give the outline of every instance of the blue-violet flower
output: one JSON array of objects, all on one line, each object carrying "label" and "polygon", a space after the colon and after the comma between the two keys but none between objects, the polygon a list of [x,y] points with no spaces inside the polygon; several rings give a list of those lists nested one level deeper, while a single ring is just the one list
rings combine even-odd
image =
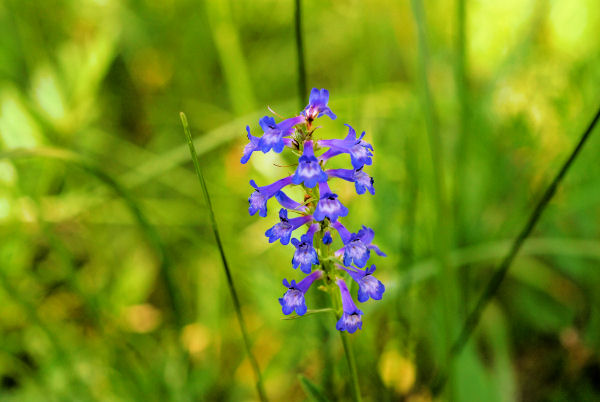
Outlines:
[{"label": "blue-violet flower", "polygon": [[299,164],[292,178],[292,183],[298,185],[303,182],[306,187],[311,188],[315,187],[318,182],[326,182],[328,178],[327,174],[322,169],[317,158],[314,155],[313,142],[309,140],[304,143],[304,149],[303,154],[299,159]]},{"label": "blue-violet flower", "polygon": [[371,298],[375,300],[381,300],[382,296],[385,291],[385,286],[371,274],[376,270],[375,264],[364,270],[356,269],[353,267],[348,268],[338,265],[338,268],[347,272],[353,280],[357,282],[359,286],[358,294],[357,294],[359,302],[364,302]]},{"label": "blue-violet flower", "polygon": [[292,232],[301,226],[313,220],[313,217],[309,215],[288,219],[286,209],[282,208],[279,212],[280,222],[275,225],[264,233],[269,239],[269,243],[272,243],[280,239],[281,244],[286,245],[290,242]]},{"label": "blue-violet flower", "polygon": [[362,320],[361,316],[363,312],[357,308],[353,301],[347,286],[344,280],[340,278],[337,280],[337,284],[340,290],[342,301],[343,313],[336,325],[336,329],[342,331],[346,330],[350,333],[354,333],[357,329],[362,329]]},{"label": "blue-violet flower", "polygon": [[333,120],[335,120],[337,116],[333,113],[329,107],[327,106],[329,98],[329,94],[328,90],[324,89],[319,90],[316,88],[312,88],[309,99],[309,104],[305,108],[302,113],[306,118],[310,122],[324,114],[328,116]]},{"label": "blue-violet flower", "polygon": [[[268,200],[275,195],[284,187],[291,183],[291,176],[279,180],[268,186],[258,187],[254,181],[255,180],[250,180],[250,184],[255,190],[250,196],[248,200],[249,202],[249,211],[250,215],[254,215],[258,211],[261,217],[267,217],[267,207],[266,205]],[[278,196],[278,200],[282,198]],[[282,204],[282,206],[286,206]]]},{"label": "blue-violet flower", "polygon": [[263,136],[260,139],[258,145],[264,154],[273,148],[273,152],[280,153],[283,151],[285,144],[283,138],[289,136],[295,132],[294,126],[305,121],[305,116],[299,116],[285,120],[276,125],[274,118],[269,116],[265,116],[259,120],[259,124],[264,132]]},{"label": "blue-violet flower", "polygon": [[311,225],[308,231],[303,235],[301,237],[300,241],[294,238],[290,240],[296,249],[292,261],[292,265],[295,270],[299,265],[301,270],[301,271],[307,274],[311,272],[312,265],[319,265],[319,261],[317,253],[313,245],[313,240],[315,232],[320,229],[320,225],[315,223]]},{"label": "blue-violet flower", "polygon": [[336,221],[338,217],[343,217],[348,215],[349,211],[338,199],[338,195],[332,192],[326,182],[319,183],[320,197],[313,215],[316,221],[322,221],[327,217],[332,221]]},{"label": "blue-violet flower", "polygon": [[289,288],[282,298],[278,298],[281,305],[283,314],[288,315],[292,313],[295,310],[298,315],[303,315],[307,312],[307,307],[305,303],[305,294],[314,281],[322,277],[323,271],[315,271],[297,284],[294,279],[289,284],[286,278],[283,281],[283,285]]}]

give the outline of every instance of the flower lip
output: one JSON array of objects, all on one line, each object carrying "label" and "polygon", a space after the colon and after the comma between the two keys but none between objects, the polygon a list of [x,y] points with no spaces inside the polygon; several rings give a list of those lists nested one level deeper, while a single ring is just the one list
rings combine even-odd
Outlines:
[{"label": "flower lip", "polygon": [[259,141],[258,146],[264,154],[272,150],[277,153],[281,153],[285,146],[289,144],[289,141],[285,141],[284,137],[288,137],[295,131],[294,126],[305,121],[305,117],[301,115],[296,117],[284,120],[278,124],[275,122],[274,117],[266,116],[260,119],[259,124],[263,130],[264,134]]},{"label": "flower lip", "polygon": [[288,218],[286,209],[282,208],[279,213],[280,222],[276,224],[265,232],[265,234],[269,239],[269,243],[272,243],[280,239],[281,244],[285,245],[289,244],[291,238],[292,232],[301,226],[308,223],[313,220],[312,215],[301,216],[294,218]]},{"label": "flower lip", "polygon": [[370,257],[370,251],[373,250],[380,256],[387,256],[375,245],[371,243],[374,237],[374,231],[370,228],[364,226],[356,233],[350,233],[347,228],[338,221],[331,224],[339,233],[345,246],[335,252],[337,256],[343,255],[343,262],[345,266],[349,266],[353,263],[362,269]]},{"label": "flower lip", "polygon": [[318,269],[298,283],[296,283],[293,279],[290,284],[285,278],[283,281],[283,285],[289,289],[279,301],[282,307],[282,312],[286,315],[290,314],[295,310],[298,315],[304,315],[307,310],[304,295],[313,283],[313,282],[322,277],[323,272]]},{"label": "flower lip", "polygon": [[329,177],[336,177],[350,182],[354,182],[357,194],[361,195],[369,191],[373,195],[375,194],[374,183],[374,179],[365,172],[363,170],[364,165],[357,169],[330,169],[325,171]]},{"label": "flower lip", "polygon": [[330,150],[321,155],[320,160],[325,161],[334,156],[344,153],[348,153],[350,156],[351,162],[354,169],[359,169],[365,165],[372,165],[373,148],[372,145],[364,141],[365,132],[362,133],[360,137],[356,138],[356,132],[349,124],[345,124],[349,129],[348,135],[343,139],[320,140],[319,143],[324,146],[329,146]]},{"label": "flower lip", "polygon": [[316,224],[311,225],[308,231],[301,237],[300,241],[294,238],[290,240],[296,249],[292,261],[292,265],[295,270],[299,265],[301,270],[301,271],[307,274],[311,272],[312,265],[319,265],[318,255],[313,245],[314,233],[319,229],[319,225],[315,223]]},{"label": "flower lip", "polygon": [[322,169],[317,158],[314,155],[313,142],[309,140],[304,143],[304,149],[303,154],[299,159],[299,164],[292,178],[292,183],[299,185],[304,182],[304,185],[309,188],[314,188],[318,182],[326,182],[328,178],[327,174]]},{"label": "flower lip", "polygon": [[260,149],[259,142],[260,144],[260,138],[252,135],[250,131],[250,127],[246,126],[247,133],[247,137],[250,142],[246,144],[243,151],[243,155],[240,161],[242,164],[246,164],[249,160],[253,152],[254,152]]},{"label": "flower lip", "polygon": [[338,269],[346,271],[354,281],[358,283],[359,287],[358,294],[358,301],[362,303],[366,301],[370,298],[374,300],[381,300],[382,296],[385,291],[385,287],[382,282],[381,282],[372,275],[376,268],[374,264],[369,268],[362,270],[351,267],[349,268],[336,264]]},{"label": "flower lip", "polygon": [[341,331],[347,330],[349,333],[353,333],[358,329],[362,329],[362,320],[361,316],[363,312],[357,308],[353,301],[347,286],[343,279],[338,279],[336,282],[340,290],[342,301],[343,313],[342,315],[336,324],[336,328]]},{"label": "flower lip", "polygon": [[322,183],[319,183],[319,188],[321,196],[313,215],[316,221],[321,221],[328,217],[332,222],[337,220],[340,217],[348,216],[349,210],[336,198],[338,198],[337,194],[334,194],[329,187],[326,182]]},{"label": "flower lip", "polygon": [[267,201],[276,194],[284,187],[291,184],[292,179],[290,175],[277,181],[268,186],[258,187],[254,180],[250,180],[250,184],[255,190],[250,196],[248,200],[249,202],[249,214],[254,215],[258,211],[261,217],[267,217]]},{"label": "flower lip", "polygon": [[315,119],[323,115],[327,115],[334,121],[337,117],[331,110],[327,105],[329,98],[329,93],[327,89],[322,89],[312,88],[309,98],[309,103],[302,112],[303,115],[306,116],[306,120],[310,123]]}]

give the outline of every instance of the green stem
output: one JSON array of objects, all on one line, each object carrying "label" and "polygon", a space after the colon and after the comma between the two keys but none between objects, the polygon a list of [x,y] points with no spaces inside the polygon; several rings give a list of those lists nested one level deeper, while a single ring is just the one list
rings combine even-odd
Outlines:
[{"label": "green stem", "polygon": [[[455,153],[455,161],[456,167],[454,177],[453,211],[455,219],[456,235],[456,242],[462,245],[468,241],[466,231],[462,229],[470,227],[466,222],[465,212],[468,199],[466,196],[470,177],[467,169],[471,152],[471,133],[468,118],[469,106],[467,96],[466,49],[466,0],[456,0],[456,25],[455,48],[454,77],[459,108],[458,119],[458,138]],[[466,315],[469,306],[470,270],[466,270],[460,277],[461,299],[461,311]]]},{"label": "green stem", "polygon": [[[339,332],[351,377],[352,390],[355,402],[361,402],[361,397],[360,388],[358,378],[355,357],[352,348],[348,341],[348,334],[343,331],[337,331]],[[339,303],[339,299],[335,288],[330,286],[330,291],[332,299],[334,303],[335,309],[335,314],[336,320],[339,320],[340,316],[339,312],[340,308]]]},{"label": "green stem", "polygon": [[[428,48],[426,32],[427,31],[425,13],[422,0],[411,0],[412,8],[418,31],[419,67],[419,76],[423,108],[425,116],[426,131],[428,136],[433,172],[433,189],[436,212],[436,224],[434,230],[434,236],[436,257],[441,268],[438,285],[441,295],[441,309],[443,314],[444,346],[443,360],[452,375],[451,354],[451,340],[454,336],[454,316],[455,312],[454,299],[454,280],[448,259],[450,242],[448,219],[450,215],[447,203],[443,172],[444,168],[442,149],[442,144],[434,102],[428,80],[429,63]],[[449,389],[449,399],[453,399],[453,390]]]},{"label": "green stem", "polygon": [[220,254],[227,279],[227,283],[229,288],[240,327],[245,348],[256,378],[256,386],[257,392],[261,401],[268,401],[262,383],[262,379],[258,363],[251,351],[251,346],[238,295],[234,285],[233,280],[225,254],[209,194],[207,188],[198,159],[186,116],[182,111],[180,116],[197,176],[199,180],[204,198],[206,202],[212,229]]},{"label": "green stem", "polygon": [[[327,289],[330,294],[334,310],[334,315],[337,321],[341,317],[340,313],[341,309],[339,295],[337,287],[334,282],[336,277],[334,264],[330,247],[329,245],[324,245],[322,241],[323,232],[320,232],[317,241],[321,244],[320,249],[321,253],[320,258],[321,266],[324,272]],[[352,348],[348,341],[348,334],[343,331],[339,331],[345,355],[349,370],[353,394],[355,402],[361,402],[361,396],[358,378],[355,357]]]},{"label": "green stem", "polygon": [[[508,253],[501,262],[473,309],[465,321],[458,337],[452,346],[451,351],[451,357],[458,356],[464,348],[478,324],[485,309],[497,292],[511,266],[514,259],[538,222],[543,212],[553,197],[559,185],[577,157],[594,130],[595,127],[600,120],[600,107],[594,117],[582,135],[579,141],[561,168],[547,188],[526,222],[521,231],[515,239]],[[443,389],[447,381],[448,375],[442,373],[434,383],[432,388],[434,395],[439,394]]]},{"label": "green stem", "polygon": [[301,110],[307,103],[307,96],[306,73],[303,42],[302,31],[302,23],[301,0],[295,0],[295,33],[298,69],[298,86],[300,106]]}]

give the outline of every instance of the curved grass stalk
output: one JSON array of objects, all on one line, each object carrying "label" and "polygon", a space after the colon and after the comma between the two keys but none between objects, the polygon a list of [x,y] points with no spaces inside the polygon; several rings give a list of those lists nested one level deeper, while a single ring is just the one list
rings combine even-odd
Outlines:
[{"label": "curved grass stalk", "polygon": [[247,355],[255,375],[256,379],[256,387],[258,395],[261,401],[267,401],[266,394],[263,387],[260,369],[257,361],[252,352],[250,341],[245,322],[241,309],[241,304],[237,293],[225,254],[214,212],[203,174],[198,159],[186,116],[182,111],[180,116],[196,174],[200,183],[202,191],[206,204],[213,232],[220,254],[227,280],[228,287],[232,298]]},{"label": "curved grass stalk", "polygon": [[[570,168],[594,130],[595,127],[600,119],[600,107],[594,117],[580,138],[577,144],[547,188],[512,244],[510,249],[499,265],[473,309],[463,324],[460,334],[452,346],[451,351],[452,358],[459,355],[462,351],[470,337],[480,321],[482,313],[495,295],[503,281],[513,261],[541,217],[543,212],[553,197],[558,186]],[[439,394],[443,389],[447,381],[447,376],[442,374],[437,380],[433,387],[434,394]]]}]

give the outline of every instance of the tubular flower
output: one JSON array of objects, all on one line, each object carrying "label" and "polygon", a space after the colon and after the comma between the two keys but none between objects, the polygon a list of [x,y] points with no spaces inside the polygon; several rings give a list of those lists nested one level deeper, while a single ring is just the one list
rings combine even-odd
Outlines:
[{"label": "tubular flower", "polygon": [[337,284],[340,290],[343,309],[343,313],[337,322],[336,329],[342,331],[346,330],[349,333],[353,333],[358,329],[362,329],[362,318],[363,312],[357,308],[353,301],[347,286],[343,279],[338,279]]},{"label": "tubular flower", "polygon": [[375,300],[381,300],[382,296],[385,291],[385,286],[371,274],[376,270],[375,264],[364,270],[355,269],[351,269],[338,265],[338,268],[346,271],[355,282],[359,285],[358,295],[358,301],[362,303],[371,298]]},{"label": "tubular flower", "polygon": [[312,265],[319,265],[319,261],[317,253],[313,245],[313,240],[315,232],[321,227],[316,223],[311,225],[308,231],[301,237],[300,241],[294,238],[290,240],[296,249],[292,261],[292,265],[295,270],[299,265],[301,270],[301,271],[307,274],[311,272]]},{"label": "tubular flower", "polygon": [[292,178],[292,184],[300,184],[303,182],[306,187],[311,188],[315,187],[318,182],[326,182],[328,178],[327,174],[322,169],[317,159],[314,155],[313,142],[307,140],[304,144],[304,150],[303,154],[299,159],[299,164]]},{"label": "tubular flower", "polygon": [[289,288],[282,298],[278,298],[281,305],[283,314],[288,315],[292,313],[295,310],[298,315],[303,315],[307,312],[307,307],[305,303],[305,294],[314,281],[322,277],[323,271],[315,271],[297,284],[294,279],[289,284],[286,278],[283,281],[283,285]]},{"label": "tubular flower", "polygon": [[329,177],[336,177],[350,182],[354,182],[357,194],[361,195],[366,193],[367,190],[373,195],[375,194],[374,183],[374,179],[364,172],[362,168],[356,169],[331,169],[326,171]]},{"label": "tubular flower", "polygon": [[317,88],[312,88],[309,99],[309,103],[302,112],[302,113],[310,123],[315,119],[322,116],[324,114],[328,116],[334,121],[337,117],[331,110],[327,105],[329,98],[329,92],[325,89],[318,90]]},{"label": "tubular flower", "polygon": [[347,208],[341,204],[341,202],[337,199],[338,195],[332,192],[326,182],[324,183],[319,183],[319,187],[321,195],[320,199],[317,204],[314,214],[314,219],[318,221],[323,221],[327,217],[332,221],[336,221],[338,217],[342,217],[347,216],[349,212]]},{"label": "tubular flower", "polygon": [[[250,180],[250,184],[255,190],[250,196],[248,200],[249,202],[249,211],[250,215],[254,215],[258,211],[261,217],[267,217],[267,202],[270,198],[279,193],[281,189],[291,183],[291,177],[286,177],[279,180],[268,186],[258,187],[254,181],[255,180]],[[281,199],[286,200],[282,195],[276,198],[281,204]],[[285,208],[287,206],[282,204]]]},{"label": "tubular flower", "polygon": [[334,156],[344,153],[348,153],[350,156],[352,165],[354,169],[359,169],[366,165],[372,165],[373,148],[372,145],[364,141],[365,132],[362,133],[360,137],[356,138],[356,132],[350,125],[346,124],[349,129],[349,132],[346,138],[342,140],[337,139],[327,140],[320,140],[319,143],[322,146],[327,146],[332,147],[320,157],[320,161],[325,161]]},{"label": "tubular flower", "polygon": [[251,134],[249,125],[246,127],[247,133],[247,137],[250,142],[244,147],[243,155],[240,162],[245,165],[249,160],[253,152],[254,152],[260,149],[259,145],[260,139],[259,137],[256,137]]},{"label": "tubular flower", "polygon": [[264,134],[260,139],[258,145],[262,152],[267,154],[272,148],[274,152],[279,153],[283,151],[285,144],[283,138],[289,136],[295,132],[294,126],[301,123],[306,120],[304,116],[299,116],[285,120],[276,125],[274,118],[267,116],[265,116],[259,120],[259,124],[263,130]]},{"label": "tubular flower", "polygon": [[365,226],[357,233],[351,233],[339,222],[335,222],[331,224],[338,232],[345,246],[336,252],[336,255],[343,255],[343,262],[345,266],[350,266],[352,262],[361,268],[365,266],[367,261],[370,257],[370,250],[374,250],[379,256],[387,256],[375,245],[371,244],[374,237],[374,231],[371,229]]},{"label": "tubular flower", "polygon": [[[374,231],[364,225],[357,233],[352,233],[338,220],[349,215],[349,210],[330,188],[329,180],[341,179],[353,183],[358,194],[375,193],[373,178],[363,170],[364,165],[372,165],[373,147],[364,140],[365,132],[358,136],[353,128],[347,124],[349,131],[344,139],[321,139],[317,137],[317,128],[312,125],[315,119],[324,115],[337,119],[328,105],[330,93],[325,89],[312,88],[308,104],[299,115],[277,123],[273,117],[263,116],[258,122],[264,134],[260,137],[252,136],[247,126],[248,143],[244,148],[241,163],[247,163],[254,151],[280,153],[288,146],[296,155],[301,151],[295,170],[292,174],[263,187],[258,187],[254,181],[249,181],[255,191],[249,197],[249,214],[267,217],[267,201],[274,197],[281,206],[278,222],[265,232],[270,244],[279,240],[282,245],[292,244],[294,248],[291,265],[305,276],[300,282],[283,280],[287,290],[279,302],[285,315],[295,313],[300,316],[308,312],[304,294],[315,281],[322,279],[326,285],[318,288],[330,292],[333,297],[341,297],[342,309],[338,313],[337,330],[353,333],[362,328],[362,311],[357,308],[351,296],[344,278],[351,278],[359,284],[358,301],[380,300],[385,290],[384,285],[372,275],[376,266],[366,267],[372,251],[381,256],[386,255],[373,243]],[[330,158],[343,154],[350,155],[351,166],[345,168],[324,170]],[[334,231],[338,232],[343,246],[336,251],[332,248]],[[305,226],[305,233],[298,238],[292,238],[293,232]],[[295,198],[296,190],[303,191],[302,199]],[[297,217],[288,217],[289,211],[297,213]],[[334,281],[339,289],[339,295],[335,289]],[[287,186],[297,188],[288,191]]]},{"label": "tubular flower", "polygon": [[281,244],[286,245],[290,242],[292,232],[301,226],[309,222],[313,219],[312,216],[304,216],[288,219],[286,209],[282,208],[279,213],[280,222],[275,225],[264,233],[269,239],[269,243],[275,242],[276,240],[280,240]]}]

